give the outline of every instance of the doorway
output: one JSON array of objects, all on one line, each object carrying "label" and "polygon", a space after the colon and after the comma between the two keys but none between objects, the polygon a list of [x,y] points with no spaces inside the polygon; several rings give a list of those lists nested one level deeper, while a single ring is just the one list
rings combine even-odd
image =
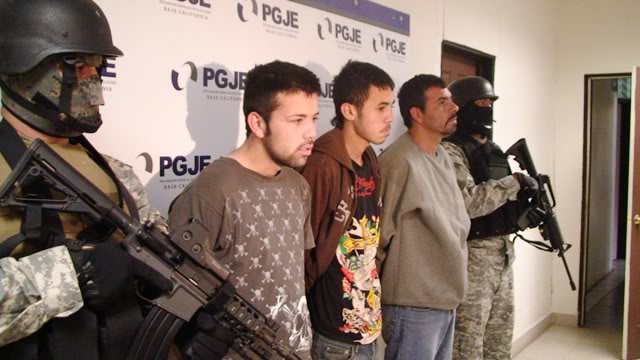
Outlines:
[{"label": "doorway", "polygon": [[468,76],[481,76],[488,80],[493,86],[494,78],[495,56],[483,52],[463,45],[444,40],[442,43],[441,72],[441,76],[447,85],[453,81]]},{"label": "doorway", "polygon": [[585,75],[585,92],[584,123],[582,229],[579,306],[579,326],[590,328],[604,328],[621,333],[624,307],[624,283],[627,228],[627,218],[631,113],[631,74],[624,74]]},{"label": "doorway", "polygon": [[[494,86],[495,56],[486,53],[463,45],[444,40],[442,43],[441,68],[441,77],[447,85],[454,81],[469,76],[480,76],[485,78]],[[488,137],[492,139],[492,133]]]}]

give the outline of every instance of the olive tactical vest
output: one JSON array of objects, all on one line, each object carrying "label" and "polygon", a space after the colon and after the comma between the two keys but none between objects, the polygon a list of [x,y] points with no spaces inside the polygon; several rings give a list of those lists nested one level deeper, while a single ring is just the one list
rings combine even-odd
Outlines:
[{"label": "olive tactical vest", "polygon": [[[462,137],[452,136],[443,140],[454,143],[459,146],[464,152],[470,164],[470,171],[475,183],[480,184],[492,179],[497,180],[501,179],[512,174],[505,154],[496,144],[491,141],[481,144],[473,138],[467,137]],[[520,214],[526,209],[528,202],[519,198],[519,200],[513,201],[507,201],[504,205],[487,215],[472,219],[468,240],[472,240],[511,234],[517,232],[517,220]]]}]

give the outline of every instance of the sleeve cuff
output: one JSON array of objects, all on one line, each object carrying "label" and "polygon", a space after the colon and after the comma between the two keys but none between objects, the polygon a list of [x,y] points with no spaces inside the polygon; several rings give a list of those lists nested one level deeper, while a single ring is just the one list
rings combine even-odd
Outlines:
[{"label": "sleeve cuff", "polygon": [[518,181],[511,174],[500,181],[502,185],[506,188],[510,190],[510,194],[509,194],[508,198],[511,202],[517,200],[517,195],[520,189],[520,185]]},{"label": "sleeve cuff", "polygon": [[70,256],[65,246],[57,246],[26,257],[20,260],[28,271],[27,276],[32,283],[39,291],[42,301],[45,305],[47,314],[53,317],[65,317],[71,315],[83,306],[83,302],[75,270]]}]

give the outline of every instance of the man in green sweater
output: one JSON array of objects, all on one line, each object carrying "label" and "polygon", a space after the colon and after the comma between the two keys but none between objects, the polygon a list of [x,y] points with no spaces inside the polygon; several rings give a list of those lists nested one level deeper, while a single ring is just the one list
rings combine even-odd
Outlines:
[{"label": "man in green sweater", "polygon": [[467,279],[467,257],[466,240],[470,225],[462,196],[457,186],[453,163],[440,143],[443,138],[453,133],[456,129],[458,108],[452,100],[443,80],[433,75],[417,75],[402,85],[398,95],[400,111],[408,131],[387,148],[380,157],[382,180],[383,211],[381,218],[381,237],[377,258],[381,266],[383,318],[383,337],[387,345],[385,359],[412,359],[444,360],[451,358],[456,308],[464,296]]}]

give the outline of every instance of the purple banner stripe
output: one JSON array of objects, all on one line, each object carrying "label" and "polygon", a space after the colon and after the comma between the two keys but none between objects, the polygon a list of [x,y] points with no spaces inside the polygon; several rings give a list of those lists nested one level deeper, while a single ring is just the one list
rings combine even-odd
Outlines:
[{"label": "purple banner stripe", "polygon": [[291,1],[355,20],[402,34],[408,36],[410,35],[410,15],[368,0],[289,0]]}]

